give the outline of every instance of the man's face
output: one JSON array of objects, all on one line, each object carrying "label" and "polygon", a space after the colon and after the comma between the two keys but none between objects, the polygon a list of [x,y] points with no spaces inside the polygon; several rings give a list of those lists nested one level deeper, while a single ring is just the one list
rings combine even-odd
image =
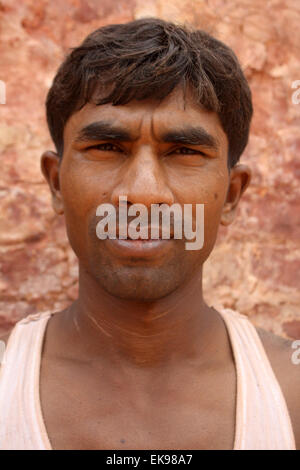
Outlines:
[{"label": "man's face", "polygon": [[[58,182],[53,192],[54,206],[58,213],[64,212],[69,240],[82,268],[90,274],[102,288],[114,296],[121,298],[151,301],[166,296],[188,281],[200,269],[213,248],[222,214],[228,210],[226,200],[230,179],[227,167],[228,141],[219,121],[218,114],[200,109],[188,92],[184,102],[182,89],[176,89],[160,103],[153,100],[133,101],[125,105],[115,106],[108,104],[98,106],[89,103],[69,118],[64,130],[64,154],[60,165],[53,163],[47,166],[47,156],[42,158],[42,168],[51,186],[55,187],[55,167],[58,173]],[[101,240],[96,236],[96,226],[99,221],[95,211],[100,204],[109,203],[118,208],[120,196],[126,196],[128,205],[139,203],[145,205],[150,210],[152,204],[193,204],[204,204],[204,244],[201,250],[185,250],[185,239],[170,239],[161,244],[150,256],[132,255],[109,239]],[[114,127],[122,128],[129,136],[125,141],[120,135],[117,141],[101,137],[95,125],[91,132],[82,131],[86,126],[104,121]],[[181,132],[191,127],[203,128],[199,141],[165,141],[166,134],[175,131]],[[193,209],[194,223],[196,213]]]}]

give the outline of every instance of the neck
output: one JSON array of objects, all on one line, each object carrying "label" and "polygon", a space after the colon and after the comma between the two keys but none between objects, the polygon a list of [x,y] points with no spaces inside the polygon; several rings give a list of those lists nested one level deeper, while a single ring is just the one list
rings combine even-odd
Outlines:
[{"label": "neck", "polygon": [[77,301],[73,303],[68,312],[68,321],[73,318],[74,333],[77,337],[76,343],[78,344],[78,334],[84,344],[88,345],[88,353],[91,358],[99,357],[111,363],[125,363],[129,366],[144,368],[174,366],[178,367],[179,362],[198,360],[201,354],[204,362],[213,351],[212,345],[215,341],[216,325],[220,326],[215,311],[207,306],[203,299],[202,292],[202,270],[183,286],[169,295],[159,300],[143,302],[117,298],[104,291],[95,280],[81,267],[79,275],[79,296]]}]

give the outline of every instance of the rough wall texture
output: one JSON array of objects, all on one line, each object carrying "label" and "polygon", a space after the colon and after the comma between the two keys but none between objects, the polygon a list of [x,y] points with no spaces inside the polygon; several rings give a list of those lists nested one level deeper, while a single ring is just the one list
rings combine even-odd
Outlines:
[{"label": "rough wall texture", "polygon": [[204,288],[207,301],[217,306],[218,302],[250,316],[254,323],[276,333],[294,338],[300,338],[300,134],[300,105],[292,104],[292,82],[300,78],[299,56],[300,42],[300,0],[271,0],[264,2],[257,0],[169,0],[67,0],[53,2],[49,0],[10,0],[0,2],[0,79],[6,83],[6,104],[0,104],[0,151],[1,155],[0,196],[0,330],[5,328],[27,314],[46,309],[62,309],[77,296],[77,260],[68,245],[63,218],[55,216],[51,206],[49,193],[40,171],[39,160],[42,150],[54,148],[48,134],[44,112],[44,100],[56,70],[68,48],[76,45],[91,31],[104,24],[122,22],[145,16],[157,16],[177,22],[187,22],[209,31],[232,47],[240,59],[253,91],[255,112],[250,143],[242,160],[250,165],[253,171],[253,180],[242,201],[236,221],[229,228],[221,228],[216,246],[205,268]]}]

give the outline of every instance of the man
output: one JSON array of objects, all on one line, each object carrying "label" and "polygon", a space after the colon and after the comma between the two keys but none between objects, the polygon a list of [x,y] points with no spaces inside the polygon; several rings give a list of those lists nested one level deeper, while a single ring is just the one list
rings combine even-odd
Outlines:
[{"label": "man", "polygon": [[[68,55],[60,67],[47,97],[47,120],[57,150],[43,152],[41,166],[51,191],[54,210],[65,217],[69,241],[79,260],[79,295],[77,300],[62,312],[42,312],[19,322],[10,336],[3,363],[0,387],[0,448],[64,449],[300,449],[299,369],[291,360],[291,342],[254,327],[246,317],[229,309],[217,309],[206,304],[202,294],[202,267],[213,248],[220,223],[227,226],[233,221],[240,199],[250,182],[251,170],[238,162],[247,143],[252,112],[251,92],[235,56],[229,48],[206,33],[152,18],[99,28]],[[174,226],[169,239],[151,240],[151,219],[147,228],[149,240],[120,239],[121,226],[117,217],[117,237],[99,238],[97,231],[99,205],[109,204],[118,209],[125,198],[128,210],[138,203],[149,209],[154,205],[193,204],[193,225],[197,224],[195,206],[204,203],[204,244],[199,250],[186,250],[186,238],[174,238]]]}]

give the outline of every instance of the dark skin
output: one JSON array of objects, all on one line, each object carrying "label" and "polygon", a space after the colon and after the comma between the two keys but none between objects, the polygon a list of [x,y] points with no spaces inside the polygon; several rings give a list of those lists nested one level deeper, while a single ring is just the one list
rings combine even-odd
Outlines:
[{"label": "dark skin", "polygon": [[[236,395],[236,376],[234,360],[226,328],[219,313],[204,301],[202,291],[202,268],[214,245],[220,224],[229,225],[234,219],[238,204],[251,179],[250,168],[239,163],[229,172],[227,168],[228,141],[217,114],[201,109],[188,93],[185,103],[181,89],[177,89],[160,103],[152,100],[134,101],[122,106],[88,104],[68,120],[64,132],[64,153],[61,161],[55,152],[47,151],[42,155],[41,166],[51,191],[54,210],[59,214],[64,214],[70,243],[79,260],[79,297],[69,308],[51,317],[47,326],[42,356],[40,384],[42,409],[48,435],[53,449],[232,449],[234,444]],[[99,204],[109,202],[117,207],[119,195],[126,195],[129,204],[142,203],[150,208],[153,203],[205,204],[204,245],[200,251],[185,251],[184,240],[170,240],[160,255],[149,259],[128,257],[114,251],[107,240],[100,240],[95,237],[96,209]],[[290,342],[258,329],[288,404],[298,448],[300,448],[300,415],[297,400],[300,390],[299,368],[292,364]],[[103,120],[125,129],[132,140],[77,140],[84,127]],[[197,144],[164,142],[162,134],[181,127],[200,126],[211,138]]]}]

